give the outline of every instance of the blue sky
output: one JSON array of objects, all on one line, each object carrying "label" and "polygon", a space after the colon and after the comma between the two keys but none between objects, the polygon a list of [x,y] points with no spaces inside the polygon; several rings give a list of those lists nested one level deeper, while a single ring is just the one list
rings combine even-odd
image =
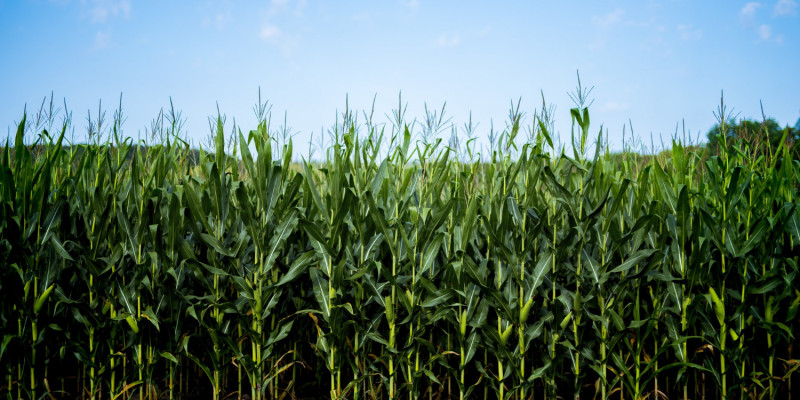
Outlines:
[{"label": "blue sky", "polygon": [[207,117],[216,114],[217,107],[246,130],[254,128],[253,108],[259,89],[272,106],[274,130],[286,119],[295,135],[296,154],[306,154],[309,135],[330,127],[348,95],[351,108],[368,109],[376,95],[376,119],[386,123],[401,91],[410,119],[423,117],[423,105],[438,109],[446,100],[447,113],[460,128],[471,114],[484,141],[492,120],[496,129],[504,125],[511,100],[521,97],[527,124],[541,103],[540,90],[555,107],[556,128],[565,142],[569,137],[569,108],[574,106],[567,93],[575,89],[577,69],[585,86],[593,86],[591,113],[594,133],[604,124],[612,150],[622,147],[622,126],[631,121],[636,134],[649,144],[650,134],[668,141],[681,120],[693,137],[702,136],[715,122],[714,113],[724,89],[726,103],[739,118],[761,118],[760,100],[767,115],[792,126],[800,116],[800,9],[796,0],[742,1],[693,1],[683,0],[546,2],[542,1],[492,2],[407,0],[322,2],[308,0],[163,2],[123,0],[0,0],[0,49],[5,59],[1,66],[0,122],[12,132],[25,107],[36,108],[52,91],[58,104],[65,100],[73,114],[76,141],[84,134],[87,110],[96,110],[100,99],[106,109],[116,107],[121,92],[126,119],[124,135],[141,138],[153,117],[172,100],[185,117],[188,136],[198,144],[209,134]]}]

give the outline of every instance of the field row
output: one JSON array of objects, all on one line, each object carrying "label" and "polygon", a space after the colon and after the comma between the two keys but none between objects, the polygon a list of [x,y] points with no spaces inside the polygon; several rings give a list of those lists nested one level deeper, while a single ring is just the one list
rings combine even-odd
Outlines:
[{"label": "field row", "polygon": [[489,162],[459,160],[439,142],[414,141],[408,129],[392,131],[388,156],[381,156],[382,133],[369,126],[361,135],[352,121],[345,117],[323,162],[293,164],[290,143],[275,149],[265,122],[248,134],[236,133],[236,146],[226,154],[225,127],[219,118],[214,152],[197,156],[176,135],[146,149],[113,135],[106,143],[63,147],[64,128],[57,139],[44,132],[34,146],[24,146],[24,119],[14,143],[2,148],[0,220],[0,395],[10,399],[63,398],[230,398],[325,398],[374,399],[497,398],[696,398],[792,397],[799,390],[795,332],[800,332],[798,279],[800,163],[790,158],[786,144],[770,150],[744,140],[728,144],[717,154],[676,143],[659,158],[591,149],[588,110],[573,109],[573,155],[554,147],[545,123],[538,124],[530,143],[518,143],[519,115],[513,115]]}]

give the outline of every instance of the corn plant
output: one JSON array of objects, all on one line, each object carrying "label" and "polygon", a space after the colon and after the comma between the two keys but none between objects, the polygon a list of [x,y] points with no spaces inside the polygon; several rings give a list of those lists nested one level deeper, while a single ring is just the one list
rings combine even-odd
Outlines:
[{"label": "corn plant", "polygon": [[[104,129],[100,109],[87,144],[65,142],[69,119],[55,132],[25,117],[0,151],[0,397],[11,399],[51,397],[105,399],[201,397],[271,399],[324,395],[335,399],[538,398],[792,398],[798,378],[795,334],[800,328],[798,269],[800,163],[793,158],[787,136],[776,149],[755,140],[721,141],[719,155],[674,139],[670,150],[658,155],[616,154],[603,146],[603,128],[595,142],[584,91],[579,86],[569,147],[555,144],[551,110],[533,113],[526,140],[520,134],[527,115],[513,102],[505,129],[492,131],[492,148],[478,156],[471,121],[460,132],[442,110],[427,110],[422,124],[408,123],[402,100],[384,127],[365,112],[363,125],[348,106],[330,131],[331,141],[320,160],[295,161],[288,130],[271,131],[266,104],[257,106],[258,126],[245,134],[220,114],[211,120],[210,150],[193,150],[181,135],[180,117],[173,111],[160,114],[151,127],[156,143],[135,142],[123,134],[121,109]],[[437,137],[450,128],[450,142]]]}]

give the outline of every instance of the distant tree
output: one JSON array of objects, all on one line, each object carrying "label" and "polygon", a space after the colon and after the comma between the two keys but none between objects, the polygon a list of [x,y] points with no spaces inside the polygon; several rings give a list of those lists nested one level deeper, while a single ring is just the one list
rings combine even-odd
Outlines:
[{"label": "distant tree", "polygon": [[785,145],[789,148],[793,159],[800,159],[800,147],[797,142],[800,141],[800,119],[793,128],[787,125],[783,128],[775,119],[769,118],[764,121],[742,120],[738,122],[732,121],[725,124],[724,133],[719,124],[714,125],[707,134],[708,142],[708,147],[713,153],[718,153],[723,135],[728,146],[744,141],[751,147],[759,147],[763,151],[776,151],[785,132],[788,131]]}]

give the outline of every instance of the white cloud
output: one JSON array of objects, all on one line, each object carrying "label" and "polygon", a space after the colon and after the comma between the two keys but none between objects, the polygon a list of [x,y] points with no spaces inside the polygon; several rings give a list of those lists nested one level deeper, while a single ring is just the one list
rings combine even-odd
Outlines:
[{"label": "white cloud", "polygon": [[286,32],[277,26],[269,23],[265,23],[259,32],[260,39],[264,42],[279,49],[285,56],[290,57],[293,53],[299,41],[299,37]]},{"label": "white cloud", "polygon": [[[257,34],[262,41],[282,51],[285,56],[290,57],[300,40],[300,35],[295,32],[291,32],[292,21],[304,17],[303,13],[307,5],[307,0],[271,0],[263,2],[268,4],[268,6],[258,11],[261,16],[262,25]],[[284,30],[279,26],[282,26],[289,30]]]},{"label": "white cloud", "polygon": [[677,32],[678,31],[682,40],[699,40],[702,36],[703,33],[701,29],[695,28],[691,25],[678,24],[677,28]]},{"label": "white cloud", "polygon": [[603,104],[600,108],[601,111],[605,111],[616,112],[625,111],[629,109],[628,103],[620,102],[608,101]]},{"label": "white cloud", "polygon": [[87,3],[85,0],[81,2],[85,7],[89,7],[87,11],[92,21],[96,23],[104,23],[108,21],[109,17],[114,17],[121,16],[126,18],[130,15],[131,9],[131,4],[129,0],[92,0]]},{"label": "white cloud", "polygon": [[760,39],[764,41],[768,40],[771,38],[772,34],[771,28],[769,25],[761,24],[757,29],[758,34]]},{"label": "white cloud", "polygon": [[370,22],[372,20],[372,16],[370,13],[366,12],[359,12],[357,13],[352,15],[351,18],[354,21],[362,23]]},{"label": "white cloud", "polygon": [[307,0],[271,0],[270,5],[268,10],[268,14],[273,16],[279,14],[290,11],[295,15],[293,16],[301,17],[305,8],[307,4]]},{"label": "white cloud", "polygon": [[408,0],[403,2],[405,6],[409,8],[413,11],[415,11],[419,9],[419,0]]},{"label": "white cloud", "polygon": [[614,26],[620,23],[624,14],[624,9],[618,8],[606,14],[592,16],[591,21],[596,26],[603,28],[609,28]]},{"label": "white cloud", "polygon": [[461,41],[460,36],[456,35],[449,36],[445,34],[441,34],[436,40],[436,44],[441,47],[454,47],[459,45]]},{"label": "white cloud", "polygon": [[797,6],[797,2],[793,0],[779,0],[774,7],[774,11],[775,15],[791,15],[793,16],[797,14],[796,12]]},{"label": "white cloud", "polygon": [[755,15],[756,10],[762,6],[762,4],[758,2],[749,2],[744,5],[740,11],[740,16],[747,19],[752,19]]},{"label": "white cloud", "polygon": [[263,40],[268,41],[272,41],[281,37],[283,33],[277,26],[269,24],[265,24],[260,31],[259,35]]},{"label": "white cloud", "polygon": [[773,34],[772,28],[770,25],[762,24],[756,29],[759,39],[764,42],[770,41],[775,43],[779,45],[783,45],[783,39],[784,39],[782,34]]},{"label": "white cloud", "polygon": [[222,30],[226,28],[229,23],[232,22],[233,18],[230,10],[226,10],[224,13],[220,12],[216,13],[215,18],[216,26],[218,30]]},{"label": "white cloud", "polygon": [[605,49],[606,48],[607,40],[603,38],[598,37],[587,45],[587,49],[594,51],[600,51]]},{"label": "white cloud", "polygon": [[110,32],[97,31],[94,39],[93,46],[94,50],[100,50],[110,48],[112,45]]}]

